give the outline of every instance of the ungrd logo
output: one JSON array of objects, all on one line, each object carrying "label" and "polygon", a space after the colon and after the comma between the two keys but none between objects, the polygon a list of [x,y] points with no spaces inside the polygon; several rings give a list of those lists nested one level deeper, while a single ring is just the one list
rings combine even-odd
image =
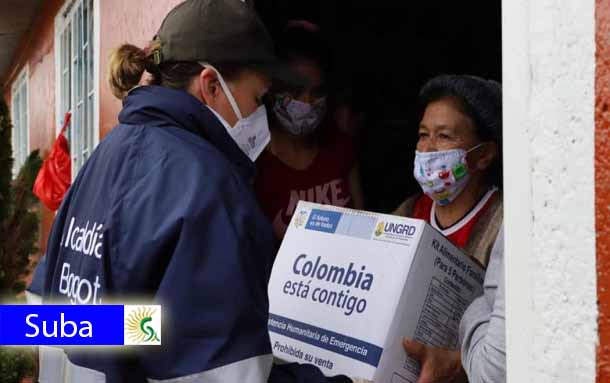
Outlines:
[{"label": "ungrd logo", "polygon": [[412,236],[414,235],[416,231],[416,227],[411,225],[395,223],[390,222],[385,224],[384,231],[385,233],[389,233],[408,236]]},{"label": "ungrd logo", "polygon": [[406,224],[380,221],[377,225],[374,233],[377,238],[383,234],[390,235],[396,235],[406,237],[411,237],[415,234],[416,230],[416,226]]},{"label": "ungrd logo", "polygon": [[161,345],[161,306],[157,305],[126,305],[124,313],[124,345]]}]

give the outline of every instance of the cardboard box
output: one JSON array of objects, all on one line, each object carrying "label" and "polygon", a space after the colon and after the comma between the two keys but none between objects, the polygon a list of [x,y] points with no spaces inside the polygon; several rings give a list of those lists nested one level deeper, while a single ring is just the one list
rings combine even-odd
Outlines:
[{"label": "cardboard box", "polygon": [[454,246],[441,234],[423,221],[388,215],[370,213],[309,203],[299,202],[274,265],[269,286],[270,311],[269,328],[274,356],[287,361],[314,364],[329,376],[341,374],[371,380],[377,383],[396,383],[415,382],[419,372],[417,363],[406,357],[400,340],[406,336],[437,347],[458,348],[458,327],[461,316],[473,299],[482,294],[483,269]]}]

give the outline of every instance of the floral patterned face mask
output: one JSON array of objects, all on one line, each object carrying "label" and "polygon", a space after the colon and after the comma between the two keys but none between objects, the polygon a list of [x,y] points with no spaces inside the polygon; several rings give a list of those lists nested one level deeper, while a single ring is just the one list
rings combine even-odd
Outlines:
[{"label": "floral patterned face mask", "polygon": [[469,171],[466,158],[468,153],[484,145],[480,144],[467,151],[462,149],[456,149],[444,151],[428,152],[422,152],[416,151],[416,155],[414,163],[414,176],[419,183],[424,193],[440,205],[447,205],[454,201],[462,192],[468,183],[471,175]]},{"label": "floral patterned face mask", "polygon": [[310,104],[284,96],[277,96],[273,106],[273,112],[283,128],[295,136],[305,136],[309,135],[315,131],[323,120],[326,110],[326,97],[322,97],[312,104]]}]

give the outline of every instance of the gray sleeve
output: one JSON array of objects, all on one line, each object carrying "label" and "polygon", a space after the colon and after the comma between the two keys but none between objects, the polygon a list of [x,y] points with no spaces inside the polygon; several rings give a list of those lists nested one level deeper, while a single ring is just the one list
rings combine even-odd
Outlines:
[{"label": "gray sleeve", "polygon": [[505,323],[504,267],[503,253],[504,249],[503,228],[501,228],[493,249],[484,284],[484,295],[474,301],[464,314],[460,324],[460,339],[462,347],[462,364],[468,376],[470,383],[502,383],[506,381]]}]

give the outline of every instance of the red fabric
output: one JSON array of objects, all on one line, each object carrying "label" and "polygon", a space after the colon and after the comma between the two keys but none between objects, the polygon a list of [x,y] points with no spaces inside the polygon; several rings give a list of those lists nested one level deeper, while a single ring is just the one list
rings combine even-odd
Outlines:
[{"label": "red fabric", "polygon": [[[481,209],[467,222],[457,231],[447,236],[448,239],[455,245],[460,248],[465,248],[473,229],[481,215],[485,212],[491,203],[497,197],[494,193]],[[412,217],[415,218],[424,220],[430,224],[431,211],[433,203],[432,199],[426,195],[422,195],[416,202],[413,211]]]},{"label": "red fabric", "polygon": [[349,174],[355,164],[355,157],[351,139],[346,135],[336,130],[328,131],[326,138],[322,144],[316,157],[308,168],[303,170],[295,170],[285,164],[277,157],[268,150],[263,153],[257,162],[257,175],[255,183],[255,189],[259,203],[266,215],[272,222],[275,235],[281,241],[299,200],[346,207],[352,207],[352,198],[349,186]]},{"label": "red fabric", "polygon": [[63,198],[71,183],[71,160],[69,150],[68,142],[64,134],[64,132],[69,123],[71,115],[67,113],[64,121],[64,125],[54,144],[48,157],[43,163],[35,181],[33,188],[33,193],[51,210],[57,210],[62,202]]}]

